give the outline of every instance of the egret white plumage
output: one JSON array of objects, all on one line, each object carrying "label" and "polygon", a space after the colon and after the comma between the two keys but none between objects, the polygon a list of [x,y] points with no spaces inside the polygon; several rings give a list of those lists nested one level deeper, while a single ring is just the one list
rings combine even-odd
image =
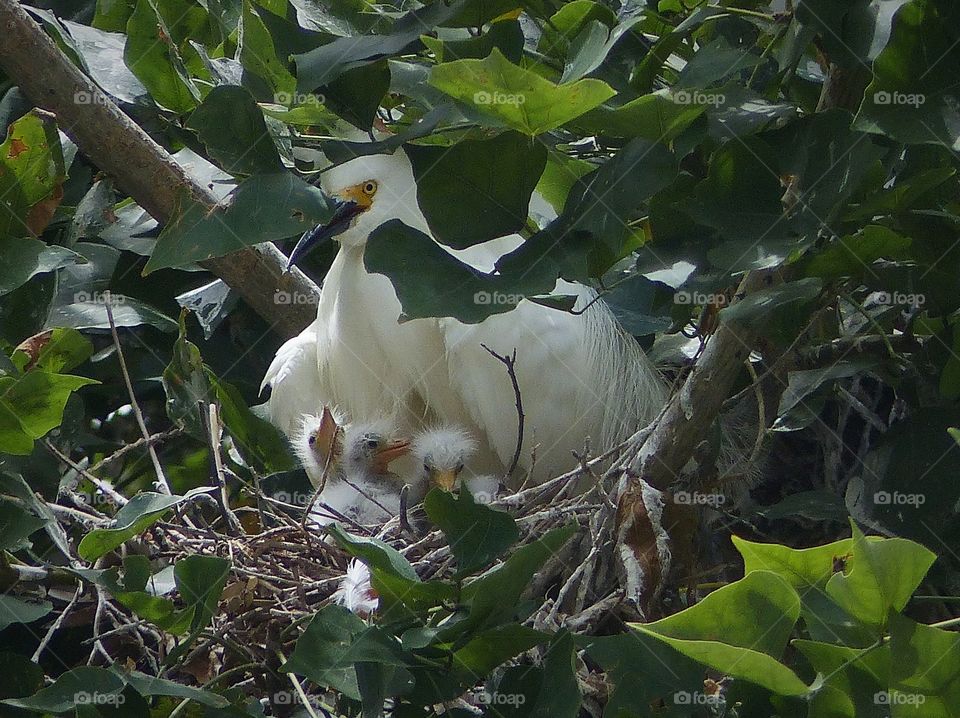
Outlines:
[{"label": "egret white plumage", "polygon": [[499,481],[496,476],[485,475],[477,476],[463,475],[466,463],[477,449],[477,442],[464,430],[455,426],[442,426],[424,431],[414,437],[411,447],[411,453],[422,467],[420,478],[416,483],[422,492],[435,487],[451,492],[459,484],[469,490],[473,496],[488,501],[495,497],[499,489]]},{"label": "egret white plumage", "polygon": [[[316,321],[279,351],[264,382],[272,387],[269,414],[280,428],[288,427],[309,391],[311,401],[336,403],[359,421],[393,413],[407,436],[437,423],[460,425],[480,440],[470,466],[477,473],[502,473],[509,464],[517,443],[513,386],[502,364],[485,350],[482,344],[503,355],[517,350],[516,375],[523,399],[526,427],[519,468],[529,470],[536,445],[537,482],[570,467],[572,449],[581,449],[587,435],[599,446],[611,446],[656,416],[667,394],[662,380],[633,338],[624,333],[609,310],[590,287],[559,280],[554,291],[576,297],[581,314],[565,313],[525,300],[507,314],[494,315],[472,326],[453,319],[416,319],[399,324],[401,306],[389,278],[366,271],[362,255],[369,233],[391,218],[429,234],[429,227],[416,202],[414,175],[408,158],[399,150],[392,155],[363,156],[331,169],[322,176],[323,189],[343,201],[337,214],[326,226],[305,234],[290,257],[293,262],[318,241],[335,236],[341,247],[323,283]],[[524,240],[516,234],[450,253],[479,270],[489,271],[500,257],[516,248]],[[310,343],[316,345],[315,374],[290,391],[285,385],[309,373]]]},{"label": "egret white plumage", "polygon": [[[360,524],[379,524],[399,514],[401,488],[404,482],[389,468],[391,463],[409,452],[410,442],[396,438],[392,423],[386,419],[361,423],[338,423],[332,412],[325,408],[320,416],[304,416],[299,434],[295,437],[294,447],[314,485],[319,487],[326,466],[326,479],[319,497],[320,507],[311,512],[311,518],[320,525],[326,525],[344,516]],[[323,506],[329,507],[333,512],[324,511]]]}]

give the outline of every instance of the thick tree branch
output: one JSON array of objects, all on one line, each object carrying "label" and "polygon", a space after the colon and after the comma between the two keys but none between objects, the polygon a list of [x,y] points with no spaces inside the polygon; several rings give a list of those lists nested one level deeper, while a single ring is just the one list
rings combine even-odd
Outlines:
[{"label": "thick tree branch", "polygon": [[[115,179],[118,185],[158,221],[163,224],[175,213],[178,195],[185,191],[192,200],[212,208],[216,203],[215,195],[187,174],[183,168],[70,61],[16,0],[0,0],[0,66],[33,104],[55,114],[60,128],[74,140],[80,149],[95,165]],[[317,297],[320,289],[298,269],[284,275],[285,256],[269,242],[202,262],[204,267],[223,280],[284,336],[293,336],[313,320],[314,303],[276,304],[275,293],[279,291]],[[89,100],[83,103],[76,102],[79,96]]]},{"label": "thick tree branch", "polygon": [[[642,479],[659,490],[665,490],[673,483],[693,454],[695,447],[703,440],[724,402],[754,344],[753,335],[746,328],[725,320],[707,342],[701,355],[677,393],[673,396],[658,423],[641,447],[632,467]],[[745,278],[737,294],[737,298],[763,287],[772,275],[762,272],[753,272]]]}]

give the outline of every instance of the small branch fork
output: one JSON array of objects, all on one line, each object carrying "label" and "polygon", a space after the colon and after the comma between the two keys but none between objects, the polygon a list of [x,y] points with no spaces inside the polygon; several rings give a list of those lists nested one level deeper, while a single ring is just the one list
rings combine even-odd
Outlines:
[{"label": "small branch fork", "polygon": [[496,359],[505,365],[513,388],[518,421],[517,441],[515,451],[510,464],[505,474],[506,478],[510,478],[514,473],[519,463],[523,444],[525,428],[525,417],[521,392],[516,374],[516,367],[517,350],[515,347],[510,356],[502,355],[493,350],[485,344],[481,343],[482,348]]}]

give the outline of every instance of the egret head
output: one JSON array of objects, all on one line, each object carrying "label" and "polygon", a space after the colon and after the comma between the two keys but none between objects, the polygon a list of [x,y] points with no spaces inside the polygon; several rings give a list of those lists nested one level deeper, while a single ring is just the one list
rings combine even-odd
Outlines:
[{"label": "egret head", "polygon": [[346,429],[344,440],[344,468],[348,476],[382,478],[389,476],[389,466],[391,462],[409,453],[411,442],[395,438],[393,427],[386,422],[373,422],[375,423],[352,425]]},{"label": "egret head", "polygon": [[437,487],[451,492],[455,486],[466,461],[478,449],[475,440],[465,431],[457,427],[442,427],[427,430],[418,435],[414,441],[412,451],[414,455],[423,465],[423,477],[429,487]]},{"label": "egret head", "polygon": [[321,186],[325,193],[338,203],[333,216],[328,222],[305,233],[290,256],[290,265],[319,243],[328,239],[335,239],[345,247],[363,247],[370,233],[389,219],[398,219],[411,226],[426,232],[427,224],[417,204],[416,187],[411,164],[401,149],[391,155],[372,155],[359,157],[327,170],[321,176]]},{"label": "egret head", "polygon": [[334,411],[325,406],[320,415],[306,415],[302,417],[300,428],[294,439],[293,445],[295,450],[312,481],[316,483],[320,481],[329,456],[330,468],[335,468],[342,459],[344,439],[344,419]]}]

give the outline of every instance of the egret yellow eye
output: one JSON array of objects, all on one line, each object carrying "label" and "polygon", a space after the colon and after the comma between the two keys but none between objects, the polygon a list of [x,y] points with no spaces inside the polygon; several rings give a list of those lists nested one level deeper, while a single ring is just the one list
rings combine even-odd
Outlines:
[{"label": "egret yellow eye", "polygon": [[369,197],[373,197],[376,192],[378,188],[377,181],[369,180],[362,184],[362,190],[363,194]]}]

